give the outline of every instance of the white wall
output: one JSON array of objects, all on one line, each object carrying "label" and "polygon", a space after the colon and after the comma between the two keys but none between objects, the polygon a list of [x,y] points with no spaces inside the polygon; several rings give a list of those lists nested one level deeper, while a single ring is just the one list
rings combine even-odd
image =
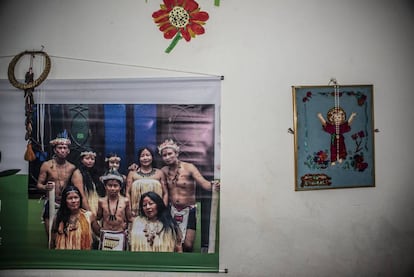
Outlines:
[{"label": "white wall", "polygon": [[[169,55],[162,52],[169,44],[151,21],[151,13],[159,8],[160,0],[126,0],[120,1],[98,0],[40,0],[36,1],[0,0],[0,56],[14,55],[24,50],[37,49],[42,45],[52,57],[52,69],[49,78],[101,78],[191,75],[174,71],[196,72],[225,76],[222,87],[222,186],[220,267],[229,269],[229,276],[408,276],[414,272],[414,196],[410,171],[413,167],[412,129],[414,116],[412,105],[414,100],[412,87],[414,54],[414,1],[302,0],[264,0],[258,1],[222,0],[220,7],[213,7],[213,0],[199,0],[200,6],[210,14],[205,34],[188,43],[181,41]],[[293,136],[286,131],[293,123],[291,85],[325,85],[335,76],[340,84],[374,84],[375,126],[381,131],[375,136],[376,172],[376,187],[302,192],[294,192],[294,158]],[[86,271],[9,271],[10,276],[83,276],[113,276],[112,272]],[[175,70],[164,71],[61,59],[55,56],[112,62]],[[3,157],[22,157],[25,145],[22,138],[22,149],[10,149],[0,141]],[[7,67],[11,58],[0,58],[0,78],[7,79]],[[158,273],[119,272],[116,276],[158,276]],[[15,108],[23,111],[23,104],[0,94],[1,101],[13,101]],[[24,130],[8,130],[24,138]],[[170,273],[165,276],[195,276],[191,274]],[[1,112],[1,122],[11,116]]]}]

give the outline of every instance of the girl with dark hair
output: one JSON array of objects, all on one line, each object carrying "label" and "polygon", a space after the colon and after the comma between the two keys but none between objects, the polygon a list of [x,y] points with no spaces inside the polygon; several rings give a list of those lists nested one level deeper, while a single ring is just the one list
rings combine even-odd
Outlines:
[{"label": "girl with dark hair", "polygon": [[138,150],[138,166],[137,170],[131,170],[128,175],[127,179],[126,196],[130,199],[131,203],[131,209],[134,216],[140,215],[139,214],[138,204],[142,194],[149,191],[152,191],[156,193],[163,199],[164,205],[168,205],[168,193],[165,180],[165,176],[163,172],[159,169],[153,166],[154,162],[154,155],[152,149],[145,147]]},{"label": "girl with dark hair", "polygon": [[83,199],[82,203],[82,207],[87,210],[91,211],[96,215],[98,204],[99,197],[105,197],[105,190],[103,184],[100,179],[97,171],[95,167],[96,153],[92,151],[85,151],[80,153],[80,164],[78,168],[74,171],[72,177],[72,181],[73,185],[77,187],[81,193]]},{"label": "girl with dark hair", "polygon": [[133,222],[130,237],[130,251],[156,252],[182,252],[181,231],[174,219],[172,217],[169,210],[159,195],[154,192],[150,191],[141,195],[139,203],[139,209],[141,216],[138,216]]},{"label": "girl with dark hair", "polygon": [[81,208],[82,196],[78,188],[69,184],[63,191],[61,204],[54,219],[52,227],[52,236],[50,248],[55,249],[91,250],[92,245],[92,228],[91,224],[95,221],[94,215],[92,213]]}]

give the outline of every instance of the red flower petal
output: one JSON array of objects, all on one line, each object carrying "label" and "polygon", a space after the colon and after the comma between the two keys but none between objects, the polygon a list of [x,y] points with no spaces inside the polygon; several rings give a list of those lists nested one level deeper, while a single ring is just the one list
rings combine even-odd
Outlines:
[{"label": "red flower petal", "polygon": [[164,24],[166,22],[170,22],[169,19],[169,17],[167,16],[161,16],[163,17],[154,18],[154,22],[157,24]]},{"label": "red flower petal", "polygon": [[159,10],[155,12],[152,14],[153,19],[154,18],[155,19],[159,17],[168,15],[169,13],[165,10]]},{"label": "red flower petal", "polygon": [[176,0],[174,6],[178,6],[182,7],[184,3],[184,0]]},{"label": "red flower petal", "polygon": [[199,5],[198,4],[198,3],[192,0],[188,0],[185,5],[184,8],[187,11],[191,12],[197,9]]},{"label": "red flower petal", "polygon": [[187,42],[191,40],[191,37],[187,29],[182,29],[181,32],[182,37],[187,41]]},{"label": "red flower petal", "polygon": [[168,39],[172,39],[176,34],[178,32],[177,28],[171,28],[171,29],[165,32],[164,33],[164,38]]},{"label": "red flower petal", "polygon": [[172,9],[175,5],[175,1],[173,0],[163,0],[164,3],[167,8]]},{"label": "red flower petal", "polygon": [[192,23],[188,25],[187,28],[191,28],[191,29],[195,34],[200,35],[205,33],[205,30],[200,24]]},{"label": "red flower petal", "polygon": [[207,21],[209,18],[209,14],[206,12],[201,11],[201,12],[194,13],[190,15],[191,20],[203,21]]},{"label": "red flower petal", "polygon": [[165,23],[161,25],[160,24],[159,30],[163,32],[167,30],[169,28],[173,26],[169,23],[169,21]]}]

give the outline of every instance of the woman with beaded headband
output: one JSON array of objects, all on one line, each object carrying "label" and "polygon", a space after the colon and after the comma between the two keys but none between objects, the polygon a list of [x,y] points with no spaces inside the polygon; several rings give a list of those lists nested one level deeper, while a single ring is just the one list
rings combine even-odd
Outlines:
[{"label": "woman with beaded headband", "polygon": [[95,167],[96,155],[94,151],[90,150],[86,150],[80,153],[80,164],[78,168],[74,171],[72,178],[72,183],[78,188],[81,193],[83,198],[82,207],[93,212],[96,215],[98,204],[99,197],[105,196],[105,190],[98,173]]},{"label": "woman with beaded headband", "polygon": [[168,203],[168,193],[166,185],[165,176],[163,172],[159,169],[154,167],[154,155],[152,150],[148,147],[143,147],[138,150],[138,166],[137,170],[132,170],[128,173],[127,180],[127,186],[126,193],[131,202],[131,209],[134,216],[139,215],[138,203],[139,205],[139,200],[142,194],[149,191],[152,191],[158,194],[163,200],[165,205],[169,204]]},{"label": "woman with beaded headband", "polygon": [[95,220],[93,213],[81,208],[82,196],[78,188],[69,184],[62,192],[62,201],[53,223],[52,232],[52,238],[50,248],[55,249],[82,250],[90,250],[92,245],[92,224]]},{"label": "woman with beaded headband", "polygon": [[[62,193],[63,189],[67,186],[74,171],[76,166],[68,161],[67,158],[70,152],[70,148],[69,147],[71,143],[66,131],[65,131],[60,134],[58,134],[56,138],[50,141],[50,144],[52,148],[53,154],[52,158],[50,160],[43,162],[40,168],[37,183],[37,188],[40,190],[48,193],[47,197],[44,203],[44,208],[42,214],[42,218],[45,224],[45,229],[48,239],[50,238],[51,224],[56,211],[61,203]],[[50,208],[50,204],[54,205]],[[52,200],[54,203],[50,203]]]},{"label": "woman with beaded headband", "polygon": [[331,165],[335,165],[336,162],[342,163],[343,160],[346,159],[347,153],[345,142],[343,134],[351,130],[350,126],[356,115],[354,111],[347,122],[346,117],[346,113],[344,109],[338,106],[339,107],[334,107],[328,110],[327,115],[327,120],[324,119],[321,113],[318,113],[317,116],[321,123],[324,131],[331,135],[330,146]]}]

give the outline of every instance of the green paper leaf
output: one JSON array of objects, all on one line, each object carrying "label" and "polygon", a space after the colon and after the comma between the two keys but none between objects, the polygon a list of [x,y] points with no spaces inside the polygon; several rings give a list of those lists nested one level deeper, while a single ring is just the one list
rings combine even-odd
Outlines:
[{"label": "green paper leaf", "polygon": [[214,5],[216,6],[220,6],[220,0],[214,0]]}]

